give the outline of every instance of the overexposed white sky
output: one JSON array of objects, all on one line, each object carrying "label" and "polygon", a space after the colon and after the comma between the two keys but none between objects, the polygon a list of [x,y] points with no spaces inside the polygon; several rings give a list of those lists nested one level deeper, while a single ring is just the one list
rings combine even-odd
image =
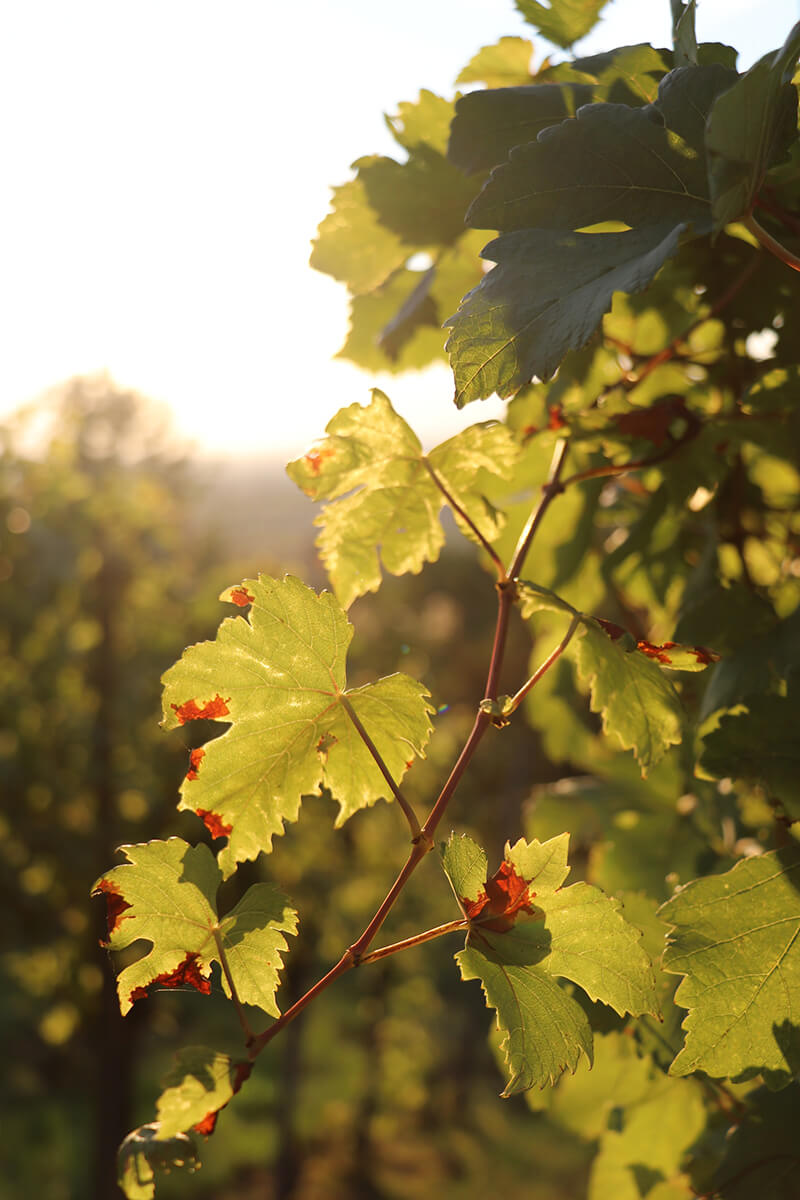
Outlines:
[{"label": "overexposed white sky", "polygon": [[[328,207],[329,187],[350,177],[350,162],[364,153],[394,153],[381,114],[416,96],[421,86],[451,96],[456,74],[479,47],[510,33],[531,37],[541,58],[548,49],[507,0],[308,0],[291,5],[263,0],[7,0],[0,8],[0,155],[4,179],[0,196],[0,417],[68,376],[107,369],[119,383],[171,404],[178,428],[204,450],[297,456],[343,404],[367,400],[370,386],[381,385],[428,442],[501,411],[487,402],[456,414],[446,366],[396,379],[377,378],[331,358],[345,338],[346,290],[307,267],[310,239]],[[780,43],[800,13],[799,0],[700,0],[697,29],[701,39],[727,41],[740,49],[740,69]],[[670,0],[613,0],[601,25],[576,48],[583,54],[639,41],[670,44]]]}]

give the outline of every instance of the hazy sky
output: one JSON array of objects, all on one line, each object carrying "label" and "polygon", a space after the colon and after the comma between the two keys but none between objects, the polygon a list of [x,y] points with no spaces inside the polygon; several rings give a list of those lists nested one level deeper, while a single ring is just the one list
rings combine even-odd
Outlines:
[{"label": "hazy sky", "polygon": [[[342,404],[367,400],[369,386],[381,385],[429,441],[500,411],[488,404],[470,406],[460,418],[451,404],[451,378],[445,366],[398,380],[374,378],[332,358],[347,330],[345,289],[308,269],[309,241],[328,206],[329,186],[349,178],[349,163],[362,154],[393,151],[381,114],[425,87],[450,95],[455,75],[478,48],[506,34],[536,35],[507,0],[308,0],[290,5],[270,0],[11,0],[0,8],[0,100],[4,117],[0,139],[4,176],[0,230],[0,416],[70,375],[106,369],[122,384],[171,403],[178,427],[204,449],[297,455]],[[799,14],[797,0],[705,0],[699,5],[698,34],[739,46],[742,66],[781,43]],[[601,26],[578,47],[584,53],[638,41],[669,44],[669,0],[614,0]]]}]

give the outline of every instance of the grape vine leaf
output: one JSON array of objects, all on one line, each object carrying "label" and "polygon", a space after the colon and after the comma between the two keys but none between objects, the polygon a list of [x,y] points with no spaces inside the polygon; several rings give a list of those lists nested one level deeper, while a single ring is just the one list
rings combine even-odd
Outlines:
[{"label": "grape vine leaf", "polygon": [[663,959],[664,970],[685,976],[676,993],[676,1003],[689,1010],[683,1025],[686,1043],[669,1070],[680,1077],[701,1069],[713,1077],[749,1077],[760,1071],[769,1086],[781,1087],[800,1071],[800,1033],[793,999],[800,990],[800,851],[795,847],[742,860],[725,874],[696,880],[682,889],[660,909],[660,916],[673,927]]},{"label": "grape vine leaf", "polygon": [[715,233],[725,225],[748,213],[768,169],[780,159],[797,136],[797,92],[791,81],[800,50],[800,22],[790,32],[782,48],[764,56],[717,99],[709,118],[706,141],[709,157],[709,172]]},{"label": "grape vine leaf", "polygon": [[515,0],[516,6],[526,21],[534,26],[547,40],[560,47],[566,49],[590,31],[597,22],[601,11],[609,0],[552,0],[546,5],[534,0]]},{"label": "grape vine leaf", "polygon": [[640,946],[640,932],[627,924],[620,913],[620,904],[584,882],[562,888],[569,869],[567,865],[568,834],[563,834],[545,843],[521,839],[513,846],[507,843],[503,863],[495,875],[479,883],[486,855],[469,839],[452,837],[442,850],[443,867],[470,923],[465,948],[456,955],[463,980],[480,979],[488,1004],[496,1010],[509,1077],[504,1095],[553,1082],[567,1067],[574,1072],[582,1054],[592,1060],[592,1035],[584,1009],[557,983],[558,977],[578,984],[592,1000],[600,999],[620,1013],[656,1011],[651,962]]},{"label": "grape vine leaf", "polygon": [[530,40],[515,36],[500,37],[498,42],[484,47],[469,61],[456,78],[456,84],[482,82],[491,89],[530,83],[531,75],[531,65],[534,49],[533,44]]},{"label": "grape vine leaf", "polygon": [[668,642],[657,644],[637,639],[615,623],[581,613],[555,593],[534,583],[519,581],[520,612],[526,620],[545,609],[580,618],[581,628],[568,650],[576,655],[579,674],[591,691],[591,711],[601,714],[604,731],[617,737],[623,748],[633,750],[644,774],[660,760],[671,746],[680,743],[684,724],[684,710],[676,690],[658,667],[665,667],[681,671],[698,671],[717,661],[719,655],[703,646],[691,646]]},{"label": "grape vine leaf", "polygon": [[406,675],[396,674],[355,689],[346,689],[346,651],[354,632],[337,600],[329,592],[318,594],[291,575],[279,580],[263,576],[222,593],[222,598],[249,608],[249,617],[226,618],[213,641],[192,645],[164,676],[163,726],[169,729],[202,716],[230,723],[231,728],[204,746],[203,755],[184,780],[179,808],[197,812],[215,834],[228,837],[228,844],[218,855],[221,870],[230,875],[236,864],[270,848],[273,835],[282,834],[284,820],[296,820],[303,794],[316,792],[323,783],[339,803],[338,826],[357,810],[390,795],[384,777],[348,714],[351,708],[364,726],[396,783],[418,756],[422,757],[431,729],[427,689]]},{"label": "grape vine leaf", "polygon": [[800,1121],[800,1088],[793,1086],[776,1093],[762,1087],[747,1095],[747,1119],[738,1121],[729,1129],[725,1144],[725,1153],[712,1182],[714,1200],[758,1200],[764,1196],[772,1200],[796,1200],[800,1153],[798,1146],[797,1132]]},{"label": "grape vine leaf", "polygon": [[213,1131],[219,1111],[225,1107],[249,1074],[253,1064],[245,1062],[235,1062],[226,1054],[200,1046],[189,1046],[178,1051],[175,1064],[163,1081],[164,1089],[157,1103],[158,1127],[156,1136],[158,1140],[169,1139],[179,1133],[193,1129],[207,1136]]},{"label": "grape vine leaf", "polygon": [[[502,515],[481,495],[482,472],[508,479],[518,452],[507,426],[495,422],[473,425],[424,455],[419,440],[382,392],[374,389],[369,406],[354,404],[339,411],[327,426],[328,437],[286,468],[290,477],[308,496],[334,500],[317,520],[323,529],[317,543],[339,600],[346,607],[358,596],[377,590],[381,582],[381,566],[394,575],[420,571],[425,563],[437,560],[445,539],[438,514],[447,501],[437,480],[488,541],[495,539],[502,527]],[[467,536],[474,536],[455,510],[456,521]]]},{"label": "grape vine leaf", "polygon": [[529,229],[504,234],[487,245],[480,256],[497,264],[463,300],[457,312],[444,323],[452,329],[446,345],[455,379],[455,402],[458,407],[496,394],[503,399],[513,395],[535,376],[543,380],[551,377],[569,350],[581,348],[592,336],[617,291],[634,292],[645,289],[665,261],[677,252],[684,224],[650,224],[627,232],[583,233]]},{"label": "grape vine leaf", "polygon": [[736,80],[736,74],[719,65],[674,70],[660,81],[656,103],[643,107],[606,103],[586,105],[574,117],[542,130],[537,140],[514,148],[507,163],[496,167],[467,213],[468,225],[505,231],[528,228],[557,230],[578,229],[613,220],[631,225],[691,224],[698,235],[711,229],[711,217],[703,135],[705,119],[719,93]]},{"label": "grape vine leaf", "polygon": [[403,266],[412,251],[398,236],[383,225],[371,206],[363,180],[359,177],[333,189],[332,210],[321,222],[309,262],[313,268],[347,284],[353,294],[369,292],[385,282],[394,271]]},{"label": "grape vine leaf", "polygon": [[181,1133],[167,1140],[159,1140],[157,1123],[152,1123],[135,1129],[123,1140],[118,1153],[118,1184],[128,1200],[152,1200],[155,1193],[155,1170],[167,1172],[177,1168],[194,1172],[200,1165],[195,1146],[189,1137]]},{"label": "grape vine leaf", "polygon": [[[91,894],[106,896],[109,931],[107,948],[122,951],[141,938],[152,943],[149,951],[119,972],[116,983],[123,1017],[154,983],[166,988],[187,984],[207,995],[211,989],[211,967],[225,958],[236,993],[243,1003],[255,1005],[274,1016],[280,1015],[275,1000],[283,954],[288,948],[284,933],[296,933],[297,915],[277,888],[265,883],[253,884],[229,914],[218,916],[215,897],[223,876],[210,849],[204,844],[193,846],[178,838],[121,847],[128,861],[110,870],[95,883]],[[221,979],[226,996],[232,994],[226,972]]]}]

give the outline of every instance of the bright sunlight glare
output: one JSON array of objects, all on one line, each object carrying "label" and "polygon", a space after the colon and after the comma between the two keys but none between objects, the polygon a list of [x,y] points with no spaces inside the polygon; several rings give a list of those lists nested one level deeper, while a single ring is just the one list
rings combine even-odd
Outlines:
[{"label": "bright sunlight glare", "polygon": [[[507,34],[527,35],[547,52],[508,0],[406,0],[400,8],[362,0],[310,0],[297,7],[242,0],[231,6],[204,0],[117,0],[25,0],[0,14],[0,93],[6,118],[1,139],[5,174],[0,311],[4,333],[0,370],[0,417],[71,375],[107,370],[118,383],[170,404],[179,430],[202,451],[295,456],[343,403],[366,402],[370,386],[381,386],[428,442],[502,411],[500,403],[472,406],[457,418],[451,402],[452,382],[445,365],[403,379],[371,376],[333,357],[346,335],[345,289],[308,268],[309,242],[328,207],[329,187],[348,179],[350,162],[361,154],[397,152],[380,116],[423,86],[451,95],[457,72],[479,47]],[[748,61],[780,44],[798,15],[796,2],[707,0],[698,7],[700,37],[747,47]],[[579,50],[584,53],[641,40],[669,43],[669,3],[617,0]]]}]

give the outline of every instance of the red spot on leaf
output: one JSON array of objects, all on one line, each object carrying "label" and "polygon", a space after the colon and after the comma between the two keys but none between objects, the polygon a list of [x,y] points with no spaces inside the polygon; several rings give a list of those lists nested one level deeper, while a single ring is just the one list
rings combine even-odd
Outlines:
[{"label": "red spot on leaf", "polygon": [[201,762],[205,755],[205,751],[202,747],[190,751],[190,767],[186,775],[187,780],[192,781],[198,779],[198,772]]},{"label": "red spot on leaf", "polygon": [[565,427],[568,423],[564,417],[561,407],[557,405],[553,405],[548,407],[548,428],[552,431],[557,431]]},{"label": "red spot on leaf", "polygon": [[232,825],[224,823],[219,815],[210,810],[198,809],[197,814],[203,821],[209,832],[213,838],[228,837],[232,830]]},{"label": "red spot on leaf", "polygon": [[517,914],[522,911],[532,914],[536,911],[532,901],[536,894],[530,890],[529,885],[517,872],[513,864],[503,861],[495,875],[489,878],[476,900],[461,899],[468,920],[474,920],[483,913],[481,924],[485,927],[498,932],[505,932],[513,926]]},{"label": "red spot on leaf", "polygon": [[720,656],[717,652],[702,646],[694,646],[690,648],[690,652],[694,654],[698,662],[704,665],[710,665],[720,660]]},{"label": "red spot on leaf", "polygon": [[669,642],[662,645],[657,645],[644,640],[637,641],[637,649],[647,656],[662,664],[669,665],[672,663],[672,659],[665,651],[674,647],[675,643]]},{"label": "red spot on leaf", "polygon": [[314,475],[319,475],[323,464],[324,460],[334,456],[335,450],[329,447],[311,450],[304,456],[304,460]]},{"label": "red spot on leaf", "polygon": [[172,971],[163,973],[157,976],[147,986],[134,988],[130,995],[131,1002],[141,999],[146,998],[149,988],[156,985],[166,988],[174,988],[186,985],[191,986],[203,994],[208,995],[211,991],[211,981],[201,974],[198,964],[199,956],[197,952],[188,952],[182,962]]},{"label": "red spot on leaf", "polygon": [[100,893],[106,896],[108,936],[111,936],[118,927],[126,910],[132,907],[122,896],[118,885],[112,881],[103,878],[98,885],[95,894]]},{"label": "red spot on leaf", "polygon": [[230,602],[240,607],[245,607],[254,602],[254,598],[243,586],[231,589],[229,596]]},{"label": "red spot on leaf", "polygon": [[599,617],[595,619],[600,624],[611,639],[616,641],[626,633],[625,629],[617,624],[608,620]]},{"label": "red spot on leaf", "polygon": [[539,432],[539,427],[534,424],[528,424],[521,430],[523,437],[527,438],[532,436]]},{"label": "red spot on leaf", "polygon": [[214,1131],[217,1121],[219,1110],[212,1110],[199,1122],[193,1126],[194,1131],[206,1137],[210,1136]]},{"label": "red spot on leaf", "polygon": [[190,720],[205,719],[215,719],[229,714],[228,703],[230,699],[224,699],[217,693],[214,698],[201,706],[194,698],[180,705],[171,704],[181,726]]},{"label": "red spot on leaf", "polygon": [[407,771],[411,769],[414,764],[414,760],[413,757],[410,761],[409,759],[405,764],[405,770]]}]

